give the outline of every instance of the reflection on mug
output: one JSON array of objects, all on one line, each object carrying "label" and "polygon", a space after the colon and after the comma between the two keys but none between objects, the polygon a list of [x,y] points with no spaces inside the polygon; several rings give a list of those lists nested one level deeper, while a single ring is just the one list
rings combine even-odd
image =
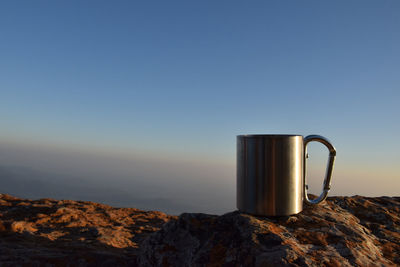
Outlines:
[{"label": "reflection on mug", "polygon": [[[304,138],[300,135],[239,135],[237,138],[237,207],[240,211],[256,215],[265,216],[284,216],[298,213],[302,211],[303,207],[303,200],[313,204],[317,204],[325,200],[330,189],[330,184],[336,153],[335,149],[327,138],[317,135],[310,135]],[[329,150],[329,159],[324,182],[323,191],[317,199],[313,200],[309,199],[307,193],[305,156],[307,153],[307,144],[312,141],[318,141],[325,145]]]}]

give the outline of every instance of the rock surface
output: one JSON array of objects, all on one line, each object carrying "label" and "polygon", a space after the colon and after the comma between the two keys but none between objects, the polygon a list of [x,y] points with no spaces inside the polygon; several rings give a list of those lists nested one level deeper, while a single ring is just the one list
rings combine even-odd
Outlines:
[{"label": "rock surface", "polygon": [[306,206],[301,214],[285,217],[256,217],[240,213],[236,211],[220,216],[192,213],[179,216],[170,216],[160,212],[147,212],[131,208],[116,208],[91,202],[46,199],[36,200],[19,199],[6,195],[0,195],[0,266],[28,265],[45,266],[108,266],[112,265],[125,266],[329,266],[400,266],[400,197],[385,197],[371,198],[358,196],[350,197],[332,197],[319,206]]},{"label": "rock surface", "polygon": [[0,266],[14,266],[18,265],[37,266],[135,266],[137,261],[137,254],[139,246],[143,239],[151,233],[157,231],[166,222],[177,217],[167,215],[161,212],[154,211],[148,212],[132,208],[114,208],[110,206],[92,202],[80,201],[46,199],[36,200],[20,199],[4,194],[0,196]]}]

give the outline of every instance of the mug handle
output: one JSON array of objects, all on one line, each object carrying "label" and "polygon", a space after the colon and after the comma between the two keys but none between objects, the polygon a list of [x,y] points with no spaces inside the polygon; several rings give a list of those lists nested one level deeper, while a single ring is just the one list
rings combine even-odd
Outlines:
[{"label": "mug handle", "polygon": [[[334,147],[327,138],[319,135],[309,135],[304,138],[304,175],[303,173],[304,181],[304,197],[307,202],[313,204],[319,204],[327,198],[328,193],[330,189],[330,185],[333,169],[336,153],[336,151]],[[311,200],[309,199],[307,194],[308,186],[306,183],[306,158],[308,157],[307,150],[307,144],[312,141],[316,141],[321,143],[325,145],[329,151],[329,158],[324,180],[323,187],[323,191],[319,197],[315,199]]]}]

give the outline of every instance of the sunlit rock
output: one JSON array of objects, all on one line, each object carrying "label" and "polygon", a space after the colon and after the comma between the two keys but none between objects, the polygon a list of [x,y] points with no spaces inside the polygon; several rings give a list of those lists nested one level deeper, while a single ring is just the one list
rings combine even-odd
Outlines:
[{"label": "sunlit rock", "polygon": [[118,208],[91,202],[46,199],[38,200],[19,199],[8,195],[0,195],[0,266],[29,265],[114,266],[393,266],[400,265],[400,197],[384,197],[370,198],[358,196],[350,197],[331,197],[319,206],[306,206],[303,212],[297,215],[282,217],[256,217],[235,211],[221,216],[193,213],[185,213],[178,217],[155,211],[147,212],[132,208]]}]

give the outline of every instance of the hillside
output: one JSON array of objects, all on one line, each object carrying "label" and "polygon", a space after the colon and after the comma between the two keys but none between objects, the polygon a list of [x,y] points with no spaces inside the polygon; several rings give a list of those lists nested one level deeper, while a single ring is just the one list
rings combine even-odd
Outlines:
[{"label": "hillside", "polygon": [[117,208],[92,202],[45,199],[36,200],[22,199],[3,194],[0,198],[0,266],[13,266],[20,264],[43,266],[109,266],[113,265],[124,266],[290,266],[389,266],[400,265],[400,197],[383,197],[371,198],[358,196],[350,197],[331,197],[320,206],[307,206],[303,212],[297,215],[277,218],[256,217],[240,213],[236,211],[220,216],[203,214],[187,213],[177,217],[154,211],[144,211],[133,208]]}]

